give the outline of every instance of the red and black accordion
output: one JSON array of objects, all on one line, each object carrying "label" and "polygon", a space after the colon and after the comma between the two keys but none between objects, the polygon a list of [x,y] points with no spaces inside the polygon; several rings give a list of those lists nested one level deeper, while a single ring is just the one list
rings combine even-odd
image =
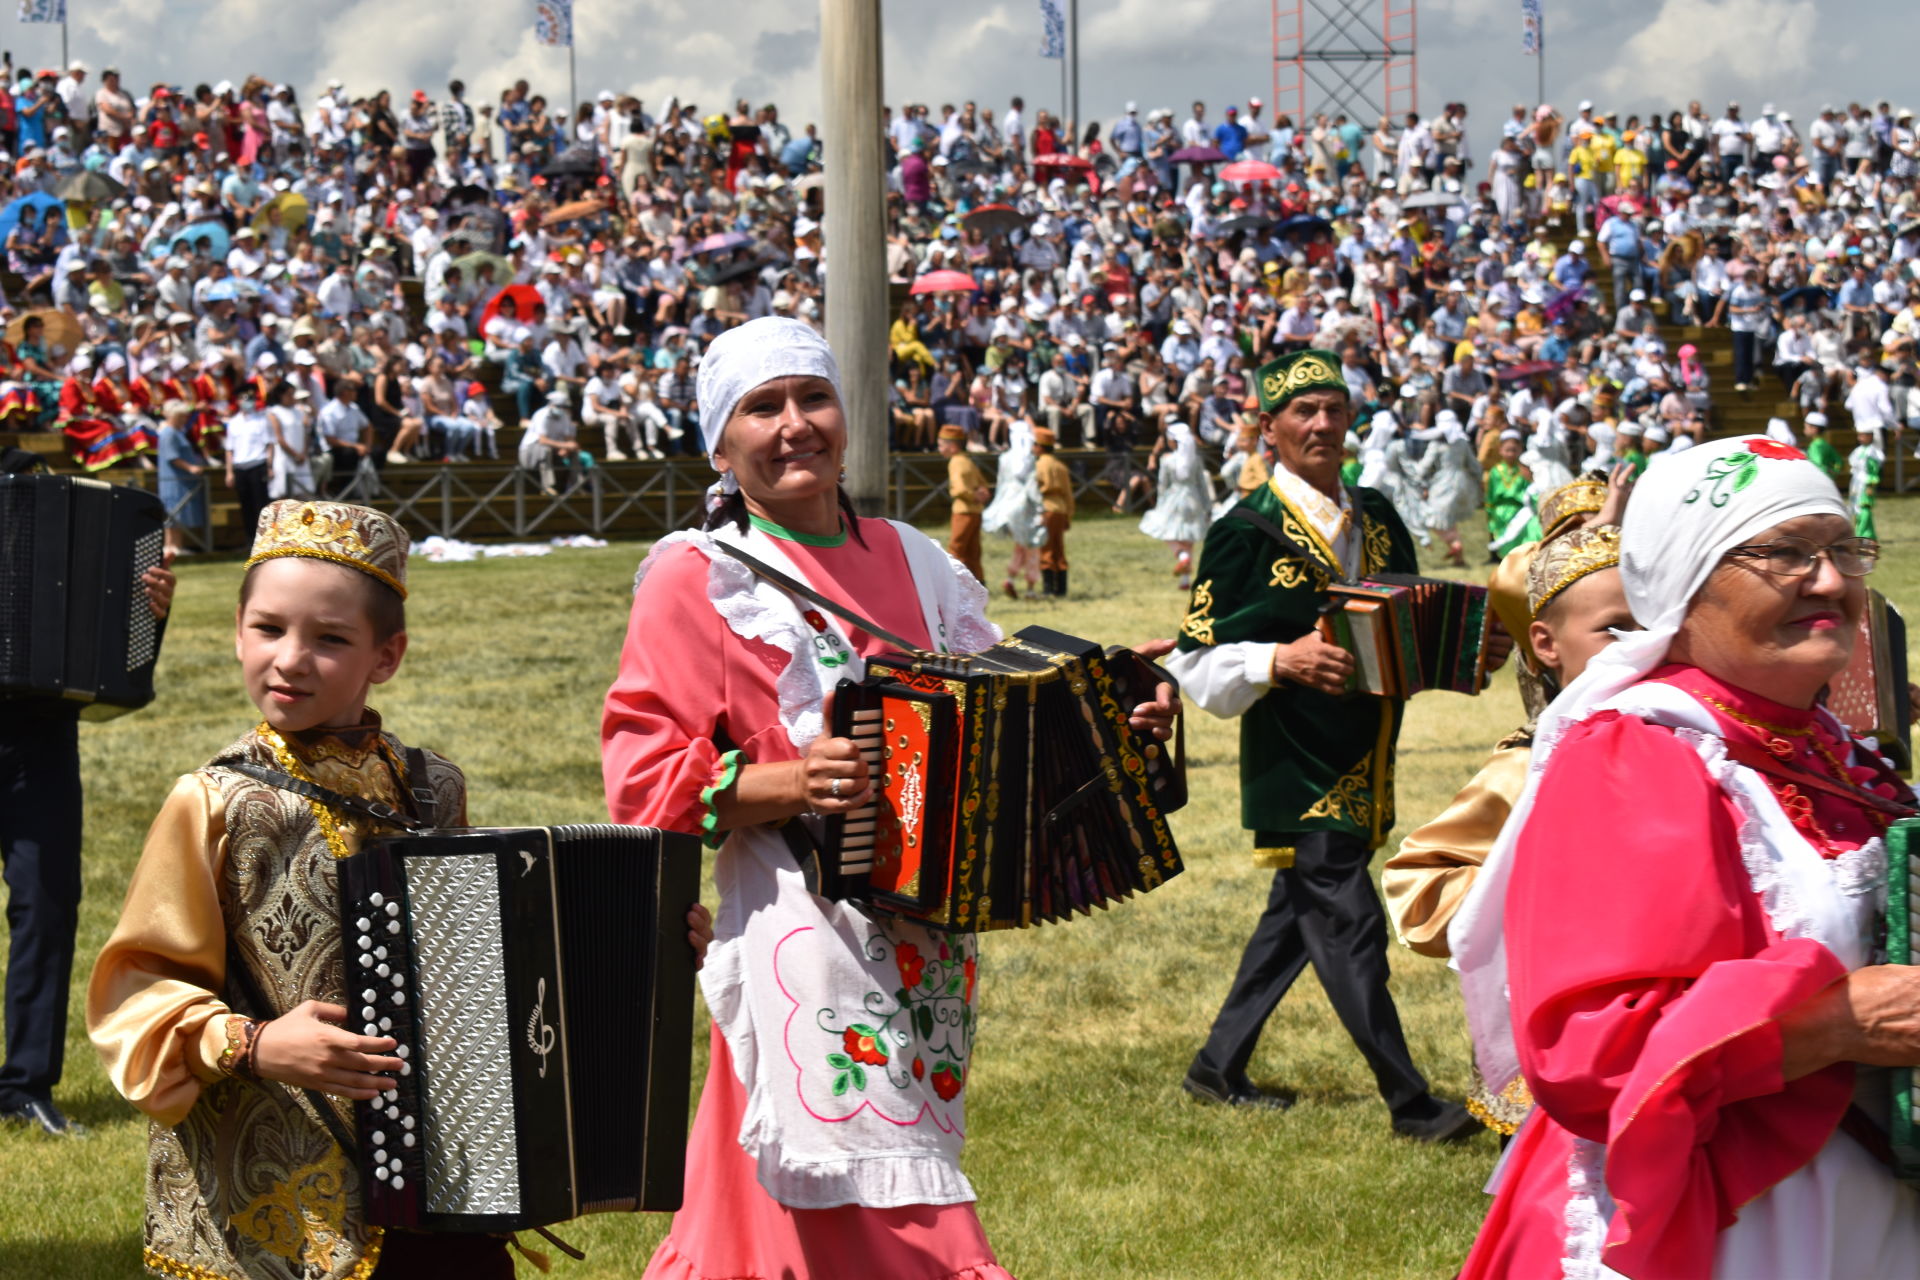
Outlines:
[{"label": "red and black accordion", "polygon": [[380,1097],[356,1104],[356,1146],[369,1222],[379,1225],[442,1231],[514,1231],[603,1211],[667,1211],[679,1208],[683,1191],[695,965],[684,916],[699,893],[700,847],[695,837],[638,826],[580,825],[547,828],[434,830],[376,839],[339,865],[349,1030],[396,1037],[405,1068]]},{"label": "red and black accordion", "polygon": [[81,704],[80,716],[90,720],[109,719],[152,702],[161,628],[150,609],[141,576],[162,563],[165,509],[153,493],[83,478],[39,475],[0,475],[0,699],[61,700]]},{"label": "red and black accordion", "polygon": [[867,806],[828,819],[820,857],[820,892],[830,899],[853,899],[946,931],[986,931],[1061,921],[1151,889],[1183,870],[1166,816],[1186,803],[1183,754],[1133,730],[1127,715],[1171,677],[1129,649],[1110,650],[1046,628],[1031,627],[975,655],[896,654],[871,658],[864,681],[842,681],[833,698],[832,733],[856,741],[877,784]]}]

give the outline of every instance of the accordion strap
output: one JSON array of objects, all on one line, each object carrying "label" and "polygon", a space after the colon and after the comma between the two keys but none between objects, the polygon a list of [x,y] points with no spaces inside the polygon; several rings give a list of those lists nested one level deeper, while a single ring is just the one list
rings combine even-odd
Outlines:
[{"label": "accordion strap", "polygon": [[[1284,550],[1308,563],[1322,566],[1328,569],[1334,581],[1344,585],[1351,581],[1338,563],[1329,564],[1320,556],[1308,550],[1269,519],[1250,509],[1243,503],[1229,510],[1228,518],[1237,519],[1254,527],[1265,533]],[[1357,511],[1360,504],[1355,500],[1354,505]]]},{"label": "accordion strap", "polygon": [[[1738,763],[1797,786],[1818,791],[1869,809],[1895,820],[1915,817],[1917,810],[1909,804],[1886,799],[1874,792],[1838,782],[1781,762],[1764,750],[1749,743],[1726,739],[1725,746],[1727,756]],[[1897,775],[1889,775],[1890,780],[1899,783]]]},{"label": "accordion strap", "polygon": [[408,792],[419,816],[408,816],[379,801],[349,796],[265,766],[242,760],[225,762],[224,766],[256,780],[307,799],[410,831],[426,830],[433,826],[435,803],[425,777],[423,753],[416,748],[408,750],[409,779],[416,784]]},{"label": "accordion strap", "polygon": [[716,544],[721,551],[745,565],[752,572],[788,592],[804,599],[905,653],[912,654],[922,652],[921,647],[881,627],[850,609],[824,596],[804,583],[767,564],[746,551],[716,539]]}]

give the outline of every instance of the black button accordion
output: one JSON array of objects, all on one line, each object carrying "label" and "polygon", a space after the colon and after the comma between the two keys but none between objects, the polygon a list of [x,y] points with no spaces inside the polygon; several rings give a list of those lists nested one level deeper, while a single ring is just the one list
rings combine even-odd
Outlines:
[{"label": "black button accordion", "polygon": [[141,577],[162,562],[165,510],[156,494],[84,478],[37,475],[0,475],[0,699],[63,700],[80,704],[83,719],[108,719],[147,705],[154,697],[153,677],[162,632],[149,607]]},{"label": "black button accordion", "polygon": [[508,1231],[542,1226],[598,1211],[673,1211],[682,1199],[690,1076],[695,962],[684,917],[698,896],[702,849],[695,837],[638,826],[580,825],[547,828],[443,830],[375,839],[339,866],[350,1029],[397,1038],[405,1065],[382,1096],[356,1105],[356,1145],[368,1218],[374,1225],[457,1231]]},{"label": "black button accordion", "polygon": [[1166,818],[1187,801],[1180,732],[1165,746],[1129,726],[1128,714],[1171,677],[1138,655],[1035,626],[975,655],[884,655],[869,659],[864,681],[841,681],[833,698],[832,732],[857,743],[877,784],[868,805],[827,819],[820,854],[820,892],[828,898],[857,900],[947,931],[986,931],[1061,921],[1158,886],[1184,869]]}]

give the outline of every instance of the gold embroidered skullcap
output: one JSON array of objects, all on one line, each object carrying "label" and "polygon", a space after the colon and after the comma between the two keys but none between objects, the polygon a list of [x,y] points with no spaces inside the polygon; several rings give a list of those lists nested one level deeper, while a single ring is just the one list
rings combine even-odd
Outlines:
[{"label": "gold embroidered skullcap", "polygon": [[387,514],[365,507],[335,502],[290,499],[273,502],[261,514],[247,569],[272,558],[295,557],[325,560],[366,573],[406,598],[406,564],[410,540],[404,529]]},{"label": "gold embroidered skullcap", "polygon": [[1587,474],[1555,490],[1542,501],[1539,514],[1543,542],[1549,541],[1565,530],[1565,526],[1573,519],[1600,511],[1606,500],[1608,487],[1606,477],[1597,471]]},{"label": "gold embroidered skullcap", "polygon": [[1535,617],[1555,597],[1577,581],[1595,572],[1618,565],[1620,558],[1620,528],[1613,524],[1573,529],[1539,546],[1528,568],[1528,599],[1530,610]]},{"label": "gold embroidered skullcap", "polygon": [[1255,377],[1259,409],[1265,412],[1276,412],[1295,397],[1308,391],[1333,390],[1347,395],[1349,390],[1343,376],[1340,357],[1329,351],[1310,348],[1280,356],[1261,367]]}]

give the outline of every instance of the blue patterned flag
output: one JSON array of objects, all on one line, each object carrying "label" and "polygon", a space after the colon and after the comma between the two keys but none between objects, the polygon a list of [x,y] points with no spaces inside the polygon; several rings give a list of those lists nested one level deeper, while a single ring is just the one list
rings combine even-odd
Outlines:
[{"label": "blue patterned flag", "polygon": [[1541,51],[1541,29],[1542,23],[1541,0],[1521,0],[1523,22],[1522,53],[1527,56],[1538,56]]},{"label": "blue patterned flag", "polygon": [[66,0],[20,0],[19,11],[20,22],[39,23],[63,23],[67,20],[66,7]]},{"label": "blue patterned flag", "polygon": [[1043,37],[1040,54],[1044,58],[1057,59],[1064,58],[1066,50],[1065,20],[1059,0],[1039,0],[1043,23]]},{"label": "blue patterned flag", "polygon": [[541,45],[559,47],[573,47],[573,0],[536,0],[535,9],[536,39]]}]

